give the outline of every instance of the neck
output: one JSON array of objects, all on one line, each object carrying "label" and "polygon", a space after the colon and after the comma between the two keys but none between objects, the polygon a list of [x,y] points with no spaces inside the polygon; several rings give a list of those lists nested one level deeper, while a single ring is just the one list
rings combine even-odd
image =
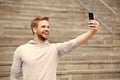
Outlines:
[{"label": "neck", "polygon": [[35,34],[33,39],[36,43],[40,44],[45,42],[45,39],[44,41],[40,39],[39,39],[37,35],[36,36]]}]

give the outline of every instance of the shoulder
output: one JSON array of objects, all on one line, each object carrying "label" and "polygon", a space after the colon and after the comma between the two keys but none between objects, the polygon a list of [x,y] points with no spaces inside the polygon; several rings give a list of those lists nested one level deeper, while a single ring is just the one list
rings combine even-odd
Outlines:
[{"label": "shoulder", "polygon": [[15,53],[18,52],[16,53],[20,52],[19,53],[26,47],[27,47],[27,44],[23,44],[21,45],[20,45],[16,48]]},{"label": "shoulder", "polygon": [[24,48],[29,44],[23,44],[21,45],[20,45],[16,48],[19,50]]},{"label": "shoulder", "polygon": [[24,45],[19,45],[14,52],[14,56],[19,57],[17,56],[21,57],[22,55],[22,53],[27,45],[28,44],[22,44]]}]

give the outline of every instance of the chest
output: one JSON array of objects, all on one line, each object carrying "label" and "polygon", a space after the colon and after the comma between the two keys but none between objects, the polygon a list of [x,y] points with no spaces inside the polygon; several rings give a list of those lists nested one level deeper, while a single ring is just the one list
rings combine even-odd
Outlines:
[{"label": "chest", "polygon": [[43,63],[44,61],[44,63],[48,61],[51,61],[52,62],[56,60],[57,58],[57,51],[55,47],[53,46],[36,46],[32,47],[34,46],[30,46],[25,48],[24,49],[22,52],[22,60],[24,64],[33,65],[34,63],[34,65],[38,63]]}]

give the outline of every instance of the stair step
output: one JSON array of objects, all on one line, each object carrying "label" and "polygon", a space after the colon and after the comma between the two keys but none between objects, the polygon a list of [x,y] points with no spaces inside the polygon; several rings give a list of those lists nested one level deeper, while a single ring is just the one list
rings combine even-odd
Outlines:
[{"label": "stair step", "polygon": [[70,60],[74,60],[72,61],[77,60],[79,61],[84,60],[107,60],[105,59],[112,60],[116,60],[120,59],[120,56],[114,56],[100,55],[95,55],[91,56],[93,55],[85,56],[79,56],[75,55],[77,56],[72,55],[68,55],[63,57],[60,59],[66,61]]},{"label": "stair step", "polygon": [[[78,74],[114,74],[118,73],[119,75],[120,69],[104,69],[106,70],[102,69],[103,70],[99,69],[101,70],[65,70],[57,71],[57,75],[66,75],[75,74],[73,75]],[[3,71],[5,72],[1,71],[0,72],[0,77],[4,77],[9,76],[10,72],[6,71],[7,72]]]},{"label": "stair step", "polygon": [[[119,51],[116,55],[111,53],[112,54],[94,54],[90,53],[92,54],[87,53],[89,54],[82,53],[74,55],[73,53],[73,55],[71,54],[62,56],[60,59],[63,61],[71,60],[75,61],[76,60],[80,61],[83,60],[106,60],[106,59],[110,60],[114,59],[112,60],[116,60],[120,59],[119,53]],[[12,52],[8,53],[0,54],[1,57],[0,58],[1,61],[11,61],[13,58],[13,54],[15,50]],[[2,57],[3,56],[5,57]]]},{"label": "stair step", "polygon": [[[43,5],[44,4],[40,2],[38,5],[38,2],[35,2],[35,5],[33,1],[32,5],[31,2],[29,5],[29,2],[24,3],[26,2],[21,3],[9,2],[3,2],[5,3],[1,3],[4,8],[6,7],[10,7],[13,8],[13,7],[17,10],[16,13],[21,12],[23,12],[18,14],[22,14],[26,16],[25,14],[30,15],[30,14],[34,15],[32,14],[36,15],[34,14],[38,13],[38,10],[41,10],[41,13],[44,13],[44,11],[50,12],[49,11],[51,12],[51,10],[53,14],[53,10],[55,12],[60,12],[58,13],[64,12],[62,13],[66,12],[64,13],[68,12],[73,14],[73,12],[77,13],[76,12],[78,13],[83,11],[84,12],[86,11],[81,7],[78,8],[76,5],[72,5],[72,7],[70,4],[66,5],[64,5],[61,3],[59,3],[57,6],[52,5],[54,4],[48,5],[49,4]],[[62,5],[58,6],[60,4]],[[32,13],[35,12],[37,13]],[[40,6],[41,5],[43,6]],[[46,15],[46,12],[45,13]]]},{"label": "stair step", "polygon": [[[17,1],[4,1],[4,4],[15,4],[13,5],[14,6],[14,5],[18,5],[19,6],[19,5],[25,5],[25,6],[33,5],[33,6],[55,6],[56,7],[60,6],[60,7],[73,7],[74,6],[74,7],[77,7],[77,5],[75,5],[76,4],[68,0],[65,1],[63,0],[60,1],[59,0],[56,0],[56,2],[52,1],[50,2],[46,0],[46,1],[39,1],[37,0],[37,1],[20,1],[20,2],[17,2]],[[49,3],[48,5],[47,3]],[[20,4],[18,5],[18,4]],[[71,4],[73,4],[71,5]],[[54,3],[55,3],[55,4]],[[53,4],[54,4],[54,5]],[[74,4],[74,5],[73,5]]]},{"label": "stair step", "polygon": [[99,69],[101,70],[68,70],[58,71],[58,74],[63,74],[61,75],[65,74],[63,75],[70,74],[91,74],[89,73],[95,74],[99,74],[104,73],[102,74],[109,73],[107,74],[112,73],[119,73],[120,71],[120,69],[104,69],[106,70],[102,69],[103,70]]},{"label": "stair step", "polygon": [[[58,71],[65,70],[100,70],[98,69],[104,70],[119,69],[120,61],[120,60],[88,60],[78,61],[74,61],[70,60],[72,61],[59,61],[58,67]],[[9,71],[10,71],[11,67],[12,61],[11,62],[9,61],[2,61],[4,62],[0,62],[0,71],[4,72]]]},{"label": "stair step", "polygon": [[[87,80],[120,80],[120,78],[114,78],[110,79],[112,78],[109,78],[105,79],[107,78],[103,79],[98,79],[97,77],[95,78],[92,77],[88,79],[84,78],[86,77],[91,77],[87,75],[86,76],[84,75],[83,74],[81,78],[81,75],[76,75],[76,77],[74,77],[75,75],[72,77],[71,77],[68,75],[69,76],[65,75],[66,76],[62,75],[57,75],[57,80],[65,79],[70,80],[68,79],[73,80],[82,80],[80,79],[84,80],[82,79]],[[1,77],[0,80],[9,80],[9,77]],[[20,75],[20,80],[22,80],[22,77]],[[103,76],[99,77],[100,78]],[[93,76],[92,74],[91,76]],[[108,77],[109,77],[109,76],[108,75]]]},{"label": "stair step", "polygon": [[119,75],[113,75],[117,77],[112,78],[114,77],[112,75],[108,74],[102,74],[104,75],[100,74],[83,74],[85,75],[79,74],[81,75],[72,75],[74,76],[68,75],[59,75],[57,76],[57,80],[120,80],[119,76],[118,78]]}]

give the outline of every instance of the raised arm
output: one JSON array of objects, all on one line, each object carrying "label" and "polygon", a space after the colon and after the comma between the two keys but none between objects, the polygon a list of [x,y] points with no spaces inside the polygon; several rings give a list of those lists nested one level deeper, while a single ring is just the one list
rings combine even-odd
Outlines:
[{"label": "raised arm", "polygon": [[66,54],[64,53],[68,52],[82,44],[85,43],[90,39],[91,39],[93,35],[95,35],[99,27],[99,22],[95,20],[91,20],[88,22],[89,30],[87,32],[80,35],[76,38],[72,40],[62,43],[57,44],[57,46],[56,46],[58,51],[58,55],[61,55],[59,56]]},{"label": "raised arm", "polygon": [[82,34],[77,37],[77,40],[81,43],[79,44],[84,44],[85,43],[90,39],[93,37],[93,34],[94,36],[99,28],[99,22],[95,20],[91,20],[88,22],[89,30],[87,32]]}]

